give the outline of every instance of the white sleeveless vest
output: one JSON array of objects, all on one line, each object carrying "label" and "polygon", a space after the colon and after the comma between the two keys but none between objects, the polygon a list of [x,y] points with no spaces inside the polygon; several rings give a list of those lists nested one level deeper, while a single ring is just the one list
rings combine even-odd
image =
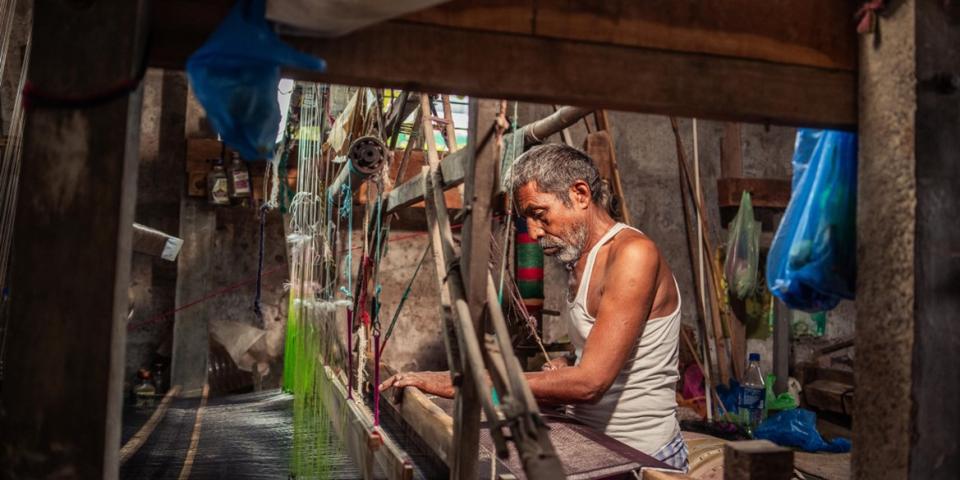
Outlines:
[{"label": "white sleeveless vest", "polygon": [[[648,320],[634,350],[613,384],[596,405],[583,404],[572,406],[569,411],[575,418],[596,429],[651,456],[669,442],[679,433],[679,424],[676,415],[676,385],[678,381],[678,339],[681,322],[681,307],[678,288],[678,304],[675,311],[667,316]],[[570,338],[577,351],[578,363],[582,357],[583,347],[596,320],[587,311],[587,294],[597,254],[600,248],[622,230],[627,228],[639,231],[625,224],[616,223],[589,252],[586,267],[575,298],[567,302],[563,314],[567,321]]]}]

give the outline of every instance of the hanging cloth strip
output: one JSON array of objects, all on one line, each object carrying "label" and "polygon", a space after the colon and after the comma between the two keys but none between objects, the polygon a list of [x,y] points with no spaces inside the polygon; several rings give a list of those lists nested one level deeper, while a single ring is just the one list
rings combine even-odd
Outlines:
[{"label": "hanging cloth strip", "polygon": [[[339,214],[341,218],[346,217],[348,226],[347,231],[347,252],[344,258],[346,285],[352,285],[352,232],[353,228],[352,215],[352,195],[349,182],[345,182],[341,185]],[[353,370],[353,338],[354,320],[353,315],[354,311],[351,305],[347,310],[347,349],[346,353],[347,357],[347,375],[348,381],[347,398],[352,400],[353,386],[353,378],[351,373]],[[347,286],[341,286],[340,291],[348,300],[352,300],[353,295]]]}]

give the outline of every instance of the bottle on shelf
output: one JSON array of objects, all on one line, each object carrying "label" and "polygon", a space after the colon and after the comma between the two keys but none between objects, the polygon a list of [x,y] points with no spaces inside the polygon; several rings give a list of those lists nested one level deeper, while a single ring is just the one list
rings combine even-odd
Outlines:
[{"label": "bottle on shelf", "polygon": [[750,353],[748,366],[744,376],[738,401],[738,410],[742,424],[747,428],[748,433],[752,436],[763,419],[764,405],[766,393],[763,374],[759,365],[760,359],[759,353]]},{"label": "bottle on shelf", "polygon": [[245,199],[250,197],[252,193],[251,188],[249,171],[246,165],[241,159],[238,152],[233,152],[231,162],[229,168],[229,194],[232,199]]},{"label": "bottle on shelf", "polygon": [[214,159],[213,166],[207,177],[207,182],[208,202],[214,205],[230,205],[229,188],[229,183],[222,159]]}]

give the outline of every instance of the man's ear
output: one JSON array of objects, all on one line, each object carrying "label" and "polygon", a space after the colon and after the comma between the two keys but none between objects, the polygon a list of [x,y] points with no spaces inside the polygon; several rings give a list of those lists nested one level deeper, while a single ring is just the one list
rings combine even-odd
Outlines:
[{"label": "man's ear", "polygon": [[575,207],[582,209],[586,209],[589,205],[592,197],[589,185],[585,181],[579,180],[571,185],[569,193],[571,199]]}]

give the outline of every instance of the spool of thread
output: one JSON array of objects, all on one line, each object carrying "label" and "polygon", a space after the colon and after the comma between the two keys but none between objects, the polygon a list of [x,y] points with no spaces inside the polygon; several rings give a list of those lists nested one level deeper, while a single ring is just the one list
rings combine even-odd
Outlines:
[{"label": "spool of thread", "polygon": [[528,312],[538,318],[538,327],[542,316],[542,311],[544,299],[544,253],[538,242],[529,236],[525,220],[517,217],[516,225],[515,250],[516,254],[515,263],[516,269],[515,276],[520,293]]}]

